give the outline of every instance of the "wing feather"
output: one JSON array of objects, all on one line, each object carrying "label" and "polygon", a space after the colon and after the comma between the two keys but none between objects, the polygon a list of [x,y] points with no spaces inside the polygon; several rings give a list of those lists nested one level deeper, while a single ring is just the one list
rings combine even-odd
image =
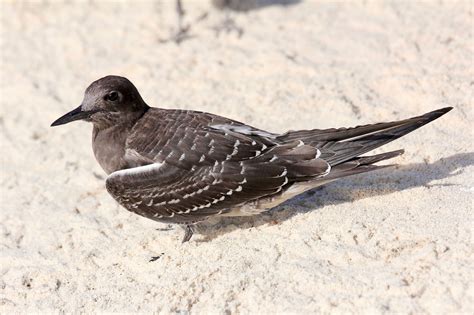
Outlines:
[{"label": "wing feather", "polygon": [[[202,220],[211,215],[229,212],[233,208],[248,202],[278,194],[296,182],[327,174],[329,165],[317,157],[321,154],[318,149],[305,145],[300,141],[293,141],[282,145],[272,142],[272,134],[216,116],[185,111],[152,110],[141,119],[139,130],[133,130],[126,143],[127,152],[134,152],[129,158],[143,163],[129,163],[133,165],[143,165],[134,168],[113,173],[107,178],[106,185],[111,195],[127,209],[155,220],[178,223],[188,223]],[[147,166],[143,161],[150,161]]]}]

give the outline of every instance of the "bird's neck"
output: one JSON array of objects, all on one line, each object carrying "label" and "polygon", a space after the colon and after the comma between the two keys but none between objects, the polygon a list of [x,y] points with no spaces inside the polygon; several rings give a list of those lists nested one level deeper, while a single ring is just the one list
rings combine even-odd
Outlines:
[{"label": "bird's neck", "polygon": [[108,128],[100,128],[94,125],[93,131],[92,144],[95,157],[98,162],[107,174],[114,172],[121,169],[128,168],[127,163],[124,158],[125,152],[125,145],[129,132],[132,127],[128,124],[122,124],[118,125],[115,125]]},{"label": "bird's neck", "polygon": [[130,167],[125,159],[125,144],[130,131],[134,126],[146,112],[149,109],[147,108],[142,112],[136,113],[132,116],[126,117],[128,118],[121,121],[116,121],[115,124],[94,123],[92,141],[93,150],[97,161],[107,174]]}]

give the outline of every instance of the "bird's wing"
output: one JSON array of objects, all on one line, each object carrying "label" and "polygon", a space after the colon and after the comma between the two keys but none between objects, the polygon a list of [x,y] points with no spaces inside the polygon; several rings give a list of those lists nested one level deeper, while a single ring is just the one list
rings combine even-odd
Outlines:
[{"label": "bird's wing", "polygon": [[198,221],[212,215],[228,211],[234,207],[253,200],[277,194],[296,181],[326,175],[330,168],[326,162],[318,158],[319,153],[317,149],[304,145],[299,140],[281,145],[271,143],[264,132],[250,127],[239,126],[241,133],[233,124],[187,115],[167,121],[168,118],[155,114],[142,118],[140,132],[132,133],[127,142],[127,150],[131,159],[139,157],[141,161],[150,160],[149,164],[112,173],[107,179],[107,189],[115,199],[129,210],[151,218],[173,222],[184,223]]},{"label": "bird's wing", "polygon": [[272,140],[276,135],[218,116],[201,112],[178,110],[149,109],[151,110],[141,118],[139,125],[135,127],[127,141],[127,148],[137,151],[141,155],[153,161],[165,162],[191,171],[192,166],[213,165],[215,161],[237,161],[254,158],[265,152],[276,144]]}]

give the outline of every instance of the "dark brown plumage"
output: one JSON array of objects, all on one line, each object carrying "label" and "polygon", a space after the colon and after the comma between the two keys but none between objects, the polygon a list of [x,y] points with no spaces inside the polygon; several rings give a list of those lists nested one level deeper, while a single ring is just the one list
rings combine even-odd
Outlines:
[{"label": "dark brown plumage", "polygon": [[253,215],[266,210],[300,193],[338,178],[382,168],[372,164],[403,154],[401,150],[365,157],[361,155],[398,138],[447,113],[452,108],[445,108],[402,121],[336,129],[290,131],[283,134],[270,133],[221,116],[195,111],[152,108],[145,103],[132,83],[125,78],[114,76],[107,76],[92,83],[86,91],[82,105],[54,122],[53,126],[80,119],[93,122],[93,148],[96,159],[109,176],[106,181],[107,191],[127,210],[157,221],[182,224],[188,226],[184,241],[188,241],[192,234],[191,225],[215,215]]}]

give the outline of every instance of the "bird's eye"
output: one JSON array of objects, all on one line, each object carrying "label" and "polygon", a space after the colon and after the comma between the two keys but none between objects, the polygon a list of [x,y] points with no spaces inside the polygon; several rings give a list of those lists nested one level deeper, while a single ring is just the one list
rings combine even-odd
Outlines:
[{"label": "bird's eye", "polygon": [[118,100],[120,95],[119,96],[119,92],[115,91],[111,91],[113,92],[108,93],[105,98],[106,100],[114,102]]}]

